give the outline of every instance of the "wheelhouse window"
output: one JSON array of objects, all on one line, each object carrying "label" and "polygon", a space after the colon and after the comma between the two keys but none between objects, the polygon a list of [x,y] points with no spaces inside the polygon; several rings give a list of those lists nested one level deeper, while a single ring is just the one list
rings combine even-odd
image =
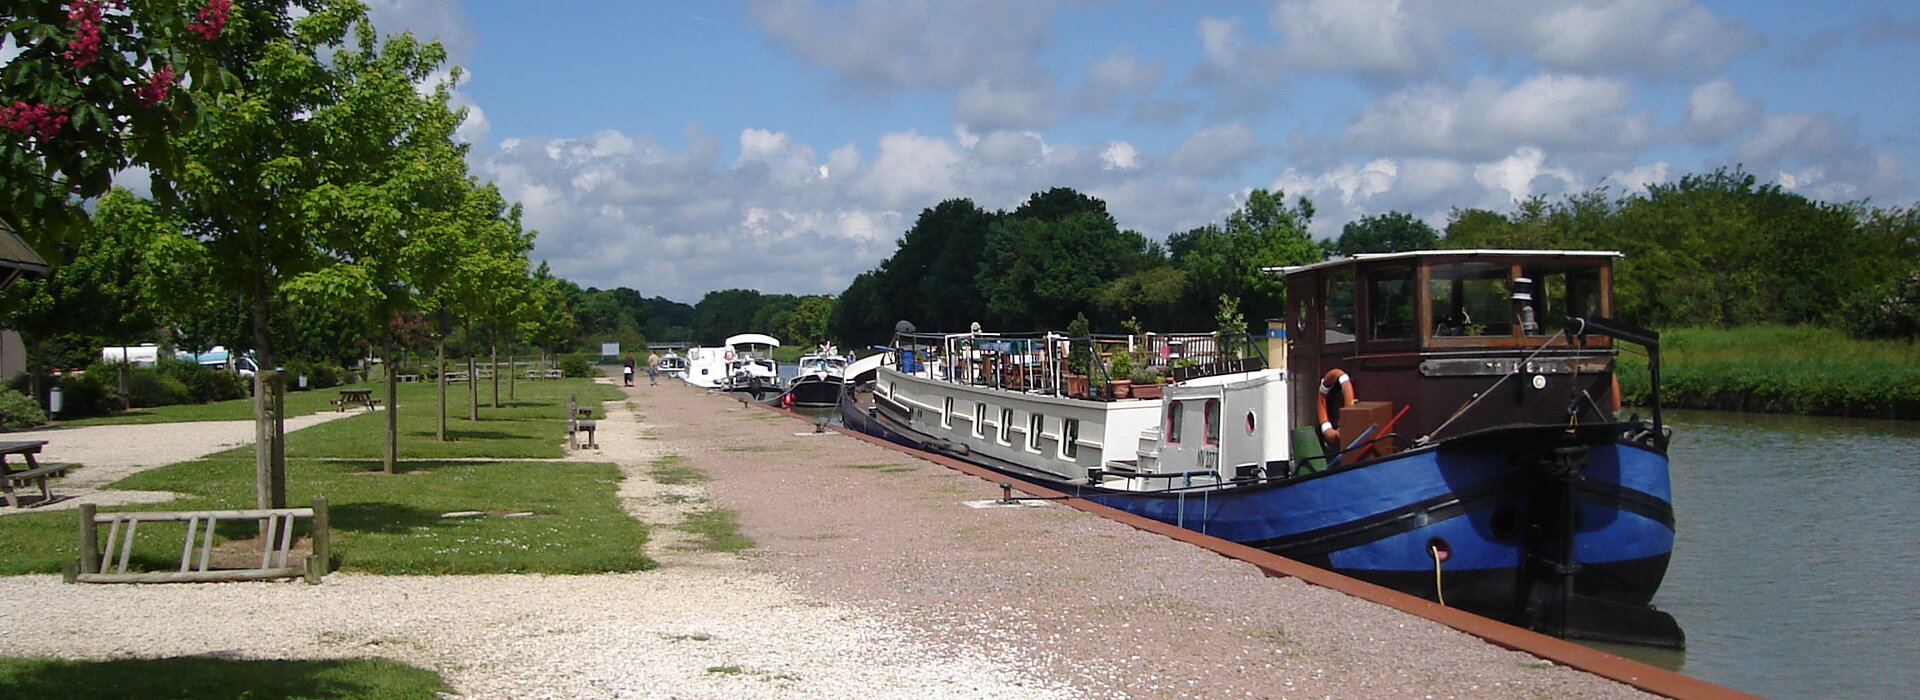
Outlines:
[{"label": "wheelhouse window", "polygon": [[[1599,269],[1589,265],[1574,265],[1541,263],[1523,266],[1523,276],[1531,281],[1525,289],[1515,289],[1531,298],[1518,301],[1521,306],[1523,332],[1529,335],[1548,335],[1561,319],[1570,316],[1601,316],[1600,300],[1602,296]],[[1528,325],[1529,317],[1537,322]]]},{"label": "wheelhouse window", "polygon": [[1036,452],[1040,450],[1041,444],[1041,435],[1043,431],[1044,423],[1044,414],[1035,413],[1030,415],[1028,434],[1028,450]]},{"label": "wheelhouse window", "polygon": [[1467,262],[1433,266],[1431,271],[1429,301],[1436,336],[1506,336],[1512,333],[1515,313],[1510,295],[1509,265],[1500,263]]},{"label": "wheelhouse window", "polygon": [[1079,420],[1070,418],[1062,420],[1062,427],[1060,451],[1061,458],[1072,459],[1077,458],[1077,444],[1079,433]]},{"label": "wheelhouse window", "polygon": [[1222,409],[1220,399],[1208,399],[1204,405],[1204,444],[1212,446],[1220,443],[1220,424],[1222,417]]},{"label": "wheelhouse window", "polygon": [[1367,340],[1408,339],[1414,337],[1414,269],[1410,267],[1384,268],[1370,271],[1367,276],[1368,326]]},{"label": "wheelhouse window", "polygon": [[1169,401],[1167,404],[1165,421],[1166,425],[1164,440],[1170,444],[1177,444],[1181,442],[1182,415],[1183,411],[1181,401]]},{"label": "wheelhouse window", "polygon": [[1324,344],[1332,344],[1353,342],[1355,338],[1355,313],[1354,274],[1351,267],[1328,272],[1324,283],[1322,316],[1324,329]]}]

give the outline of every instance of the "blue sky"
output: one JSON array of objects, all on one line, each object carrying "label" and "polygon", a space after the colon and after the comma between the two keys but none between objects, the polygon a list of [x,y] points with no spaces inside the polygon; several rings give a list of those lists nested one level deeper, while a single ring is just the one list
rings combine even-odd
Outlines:
[{"label": "blue sky", "polygon": [[834,293],[885,257],[922,209],[956,196],[1004,209],[1047,187],[1070,186],[1106,200],[1121,225],[1155,238],[1224,218],[1255,187],[1313,199],[1316,235],[1333,236],[1349,220],[1399,209],[1443,226],[1452,208],[1510,210],[1515,199],[1608,187],[1617,193],[1732,164],[1814,198],[1907,207],[1920,197],[1920,5],[1884,2],[1302,0],[1210,2],[1062,0],[483,2],[370,0],[377,27],[441,38],[466,74],[457,97],[472,112],[462,135],[473,143],[473,169],[526,207],[526,225],[540,231],[535,252],[563,276],[587,286],[621,286],[690,303],[711,289],[740,288],[791,294]]}]

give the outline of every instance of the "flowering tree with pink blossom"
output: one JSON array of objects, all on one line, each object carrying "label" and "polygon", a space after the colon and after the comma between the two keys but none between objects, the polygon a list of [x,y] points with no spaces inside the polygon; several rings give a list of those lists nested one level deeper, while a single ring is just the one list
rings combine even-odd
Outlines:
[{"label": "flowering tree with pink blossom", "polygon": [[79,232],[75,225],[85,217],[80,204],[107,191],[115,172],[142,166],[163,179],[178,165],[166,136],[192,124],[199,113],[195,96],[232,87],[236,82],[230,69],[237,27],[263,23],[247,17],[285,17],[288,3],[266,0],[248,12],[229,0],[11,0],[3,24],[5,54],[12,53],[0,66],[0,215],[36,244]]}]

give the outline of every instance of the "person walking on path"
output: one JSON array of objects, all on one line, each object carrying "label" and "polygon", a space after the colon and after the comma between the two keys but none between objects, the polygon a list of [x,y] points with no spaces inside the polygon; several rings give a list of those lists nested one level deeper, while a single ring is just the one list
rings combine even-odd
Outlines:
[{"label": "person walking on path", "polygon": [[656,353],[650,352],[647,362],[647,373],[649,378],[650,386],[657,386],[658,380],[658,369],[661,357]]},{"label": "person walking on path", "polygon": [[625,359],[623,369],[623,374],[624,386],[629,387],[634,386],[634,379],[636,363],[633,356],[630,352]]}]

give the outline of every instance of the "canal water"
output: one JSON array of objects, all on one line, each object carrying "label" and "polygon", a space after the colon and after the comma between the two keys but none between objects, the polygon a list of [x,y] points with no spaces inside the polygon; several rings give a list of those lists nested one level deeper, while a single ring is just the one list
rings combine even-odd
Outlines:
[{"label": "canal water", "polygon": [[1689,637],[1685,653],[1607,647],[1619,653],[1736,689],[1772,698],[1868,698],[1919,697],[1920,679],[1920,423],[1682,411],[1671,411],[1665,417],[1675,433],[1670,452],[1678,533],[1673,562],[1654,604],[1675,616]]}]

